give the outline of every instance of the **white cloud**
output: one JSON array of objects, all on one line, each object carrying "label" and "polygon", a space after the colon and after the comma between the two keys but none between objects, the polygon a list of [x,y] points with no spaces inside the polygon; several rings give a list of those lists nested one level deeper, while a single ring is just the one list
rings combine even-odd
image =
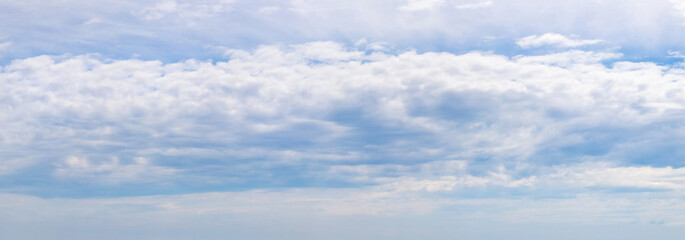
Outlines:
[{"label": "white cloud", "polygon": [[[672,11],[669,1],[659,1],[648,5],[638,0],[621,1],[617,0],[591,1],[581,4],[573,4],[560,1],[526,0],[522,2],[473,0],[415,1],[364,1],[360,0],[340,1],[327,0],[269,1],[235,1],[228,3],[216,0],[189,1],[185,0],[159,1],[104,0],[101,4],[84,5],[77,0],[66,0],[59,3],[44,4],[34,1],[6,2],[4,7],[13,13],[7,17],[19,20],[5,31],[16,33],[11,36],[17,50],[12,53],[19,58],[32,57],[33,49],[43,49],[47,52],[58,53],[64,51],[79,54],[96,52],[108,57],[120,59],[140,54],[142,58],[175,61],[180,59],[217,57],[214,51],[203,46],[229,45],[235,48],[254,48],[263,44],[295,44],[320,40],[332,40],[342,42],[364,38],[391,43],[396,50],[416,49],[420,52],[442,49],[457,52],[476,50],[493,50],[516,54],[506,48],[522,33],[539,34],[555,29],[561,31],[604,40],[608,47],[630,49],[629,56],[660,56],[664,49],[681,50],[676,39],[682,39],[685,33],[678,31],[682,26],[680,17],[668,13]],[[56,29],[73,29],[69,33],[62,31],[41,31],[46,37],[31,37],[33,32],[43,28]],[[27,11],[44,16],[38,23],[18,13]],[[100,28],[82,24],[91,19],[101,19]],[[465,11],[459,8],[471,8],[487,7],[488,11]],[[398,8],[409,10],[422,9],[412,14],[402,14]],[[72,41],[87,42],[86,47],[77,47]],[[124,38],[126,43],[116,48],[111,48]],[[262,11],[278,8],[274,14],[266,14]],[[483,36],[494,36],[489,41],[483,41]],[[428,15],[428,9],[440,10]],[[70,11],[75,8],[84,9],[77,12]]]},{"label": "white cloud", "polygon": [[[319,5],[317,1],[307,0],[293,0],[289,2],[289,6],[290,5],[288,9],[292,11],[302,15],[306,15],[314,13],[326,12],[330,12],[329,6],[325,4]],[[327,2],[330,3],[332,2]]]},{"label": "white cloud", "polygon": [[[570,192],[577,191],[589,187],[620,188],[669,190],[679,190],[685,188],[685,168],[659,167],[644,166],[640,167],[624,167],[605,162],[585,163],[574,165],[557,166],[545,168],[535,175],[516,177],[520,170],[500,168],[482,175],[473,175],[468,173],[469,169],[464,166],[461,160],[452,163],[460,163],[459,168],[449,171],[429,172],[416,170],[423,169],[429,164],[416,166],[386,165],[335,166],[326,174],[330,177],[334,178],[338,176],[358,181],[383,183],[377,188],[395,192],[419,191],[434,192],[483,187],[530,188],[535,188],[541,191],[554,191],[559,189]],[[443,166],[447,162],[436,161],[429,165]]]},{"label": "white cloud", "polygon": [[444,176],[437,179],[418,179],[410,178],[387,184],[381,186],[399,192],[416,191],[437,192],[452,191],[458,188],[481,187],[493,187],[497,186],[512,187],[532,186],[536,181],[538,179],[534,176],[516,180],[511,179],[511,177],[503,173],[498,173],[492,172],[486,177],[479,177],[468,175],[463,177],[449,176]]},{"label": "white cloud", "polygon": [[550,46],[566,48],[571,48],[584,46],[597,44],[602,42],[602,40],[597,40],[579,39],[576,37],[572,37],[570,38],[560,34],[554,33],[548,33],[541,35],[533,35],[522,38],[516,41],[517,45],[523,48],[531,48],[545,46]]},{"label": "white cloud", "polygon": [[[356,188],[323,189],[319,188],[272,190],[264,189],[241,192],[205,193],[116,198],[108,199],[43,199],[20,195],[0,194],[0,220],[10,220],[24,222],[61,220],[86,217],[94,221],[100,220],[109,223],[134,220],[128,224],[148,224],[146,220],[173,218],[198,220],[207,217],[213,220],[234,221],[233,217],[244,221],[247,217],[268,215],[275,218],[292,219],[293,214],[305,214],[309,218],[325,218],[347,216],[439,216],[443,213],[457,211],[464,220],[488,219],[492,221],[548,223],[615,224],[619,223],[648,224],[656,219],[672,226],[681,226],[685,224],[685,203],[682,199],[683,169],[644,167],[617,167],[601,163],[588,165],[583,164],[554,168],[551,172],[531,177],[515,179],[504,173],[494,173],[486,177],[473,177],[461,179],[453,176],[447,176],[431,179],[399,178],[385,185]],[[608,193],[601,189],[588,191],[588,187],[606,187],[610,186],[664,189],[672,189],[677,191],[652,191],[647,194],[628,191]],[[472,196],[464,188],[480,190],[495,189],[498,193],[486,195]],[[80,158],[70,163],[79,168],[94,167]],[[507,192],[511,187],[532,194],[522,198],[515,192]],[[564,197],[545,197],[551,191],[565,191]],[[667,183],[676,183],[681,187],[675,188]]]},{"label": "white cloud", "polygon": [[521,63],[532,64],[539,64],[563,66],[568,66],[580,64],[591,64],[598,63],[602,61],[616,59],[620,58],[623,54],[610,52],[600,52],[586,51],[570,50],[572,51],[535,56],[520,55],[513,58]]},{"label": "white cloud", "polygon": [[[625,224],[633,228],[659,224],[661,229],[665,227],[682,228],[685,224],[685,202],[681,191],[685,185],[685,168],[657,167],[624,167],[609,163],[586,163],[552,167],[531,176],[515,176],[521,173],[503,168],[479,177],[466,173],[469,167],[465,161],[451,160],[420,165],[416,177],[401,177],[389,179],[383,185],[351,188],[258,189],[240,192],[217,192],[110,198],[41,198],[16,194],[0,194],[0,221],[12,229],[24,229],[39,222],[54,239],[68,239],[60,229],[82,233],[90,229],[118,230],[139,227],[135,234],[157,237],[160,231],[168,232],[182,225],[185,231],[215,232],[220,230],[250,238],[263,237],[262,232],[278,232],[282,237],[280,226],[305,231],[310,238],[315,233],[305,230],[316,224],[336,228],[351,227],[349,219],[354,219],[364,225],[372,225],[374,232],[387,226],[372,219],[421,219],[427,227],[446,222],[461,226],[466,223],[476,226],[491,227],[495,224],[520,228],[526,224],[543,225],[572,224],[578,228]],[[74,157],[65,160],[62,164],[73,171],[95,171],[101,169],[112,170],[116,164],[96,164],[83,158]],[[410,167],[369,165],[350,170],[357,172],[374,174],[379,168],[392,168],[408,171]],[[441,225],[429,231],[434,236],[440,235],[451,236],[452,232],[434,232],[445,227]],[[27,237],[27,232],[2,232],[8,236]],[[132,165],[150,165],[141,160]],[[648,188],[644,192],[629,188]],[[118,237],[125,238],[130,236],[127,231],[121,231],[127,234]],[[266,215],[270,223],[263,223]],[[617,187],[619,191],[606,191]],[[450,221],[442,220],[446,215]],[[243,224],[235,227],[236,222]]]},{"label": "white cloud", "polygon": [[258,10],[260,13],[269,14],[273,13],[280,10],[281,9],[277,6],[268,6],[266,7],[262,7]]},{"label": "white cloud", "polygon": [[[447,53],[406,53],[361,52],[333,42],[315,42],[289,46],[264,46],[251,51],[229,50],[230,60],[213,63],[194,60],[165,64],[158,61],[124,60],[100,60],[92,56],[44,56],[17,60],[4,67],[0,77],[3,85],[10,89],[0,100],[0,124],[13,127],[0,129],[1,143],[8,157],[30,156],[39,164],[54,166],[51,159],[69,159],[75,152],[88,157],[87,167],[62,161],[55,174],[66,180],[102,176],[105,183],[117,175],[128,176],[126,182],[144,181],[143,171],[164,175],[165,169],[151,164],[99,162],[112,157],[125,160],[141,157],[180,171],[179,178],[203,177],[220,183],[227,181],[221,174],[206,174],[202,167],[209,162],[216,168],[245,180],[254,179],[276,182],[285,177],[319,177],[329,170],[347,177],[343,181],[384,184],[381,178],[393,178],[392,172],[421,172],[419,165],[439,159],[459,159],[467,161],[484,157],[491,159],[482,162],[485,174],[460,174],[406,175],[420,182],[425,180],[455,183],[455,189],[469,181],[497,175],[500,163],[509,168],[514,164],[553,158],[557,163],[587,157],[602,157],[608,161],[631,163],[638,156],[659,150],[659,146],[684,137],[685,132],[676,125],[665,134],[660,134],[664,121],[679,121],[685,101],[682,85],[685,81],[682,69],[648,63],[616,62],[610,68],[600,62],[618,55],[610,52],[569,51],[547,55],[510,57],[476,52],[458,55]],[[366,169],[374,174],[363,175],[352,170],[372,163],[381,164],[386,162],[403,163],[401,167]],[[601,142],[592,134],[603,129],[634,129],[635,134],[649,138],[625,137],[625,131],[603,132]],[[517,185],[521,178],[482,180],[500,186]],[[298,169],[273,175],[275,167]],[[313,162],[317,167],[307,168]]]},{"label": "white cloud", "polygon": [[103,20],[99,18],[92,18],[88,20],[83,23],[83,25],[95,25],[103,23]]},{"label": "white cloud", "polygon": [[0,57],[2,53],[3,52],[4,52],[8,50],[13,44],[13,43],[8,41],[6,42],[0,42]]},{"label": "white cloud", "polygon": [[295,51],[300,52],[304,58],[309,59],[329,62],[330,61],[360,60],[364,53],[357,51],[349,51],[345,50],[341,44],[333,42],[314,42],[295,46]]},{"label": "white cloud", "polygon": [[552,191],[565,191],[569,193],[585,192],[587,187],[598,187],[610,189],[624,188],[649,190],[672,190],[677,191],[685,188],[685,167],[680,168],[643,166],[639,167],[625,167],[606,162],[590,162],[572,165],[565,165],[537,168],[536,174],[519,176],[524,171],[532,171],[529,167],[519,169],[513,168],[507,169],[502,166],[496,167],[484,174],[476,175],[470,173],[472,168],[467,167],[466,161],[436,161],[431,163],[416,165],[401,165],[393,164],[346,166],[333,166],[325,175],[331,179],[348,179],[354,181],[379,184],[377,189],[389,192],[446,192],[453,191],[468,192],[468,189],[479,188],[495,188],[499,187],[533,189],[543,192]]},{"label": "white cloud", "polygon": [[673,9],[677,12],[676,13],[682,17],[685,17],[685,1],[681,0],[669,0],[669,1],[672,5]]},{"label": "white cloud", "polygon": [[2,42],[4,43],[0,43],[0,50],[5,50],[11,46],[12,44],[12,42]]},{"label": "white cloud", "polygon": [[173,13],[178,11],[178,5],[175,1],[171,0],[169,1],[157,2],[154,6],[146,8],[137,13],[137,14],[147,20],[155,20],[160,19],[167,14]]},{"label": "white cloud", "polygon": [[647,166],[639,167],[622,167],[612,166],[606,163],[594,163],[570,167],[556,167],[555,171],[547,176],[542,176],[541,183],[545,183],[551,186],[596,187],[602,187],[617,188],[624,187],[631,188],[664,189],[679,190],[685,188],[685,168],[660,167],[651,167]]},{"label": "white cloud", "polygon": [[667,50],[668,55],[674,58],[684,58],[685,60],[685,55],[684,55],[679,51],[673,51],[669,50],[668,52]]},{"label": "white cloud", "polygon": [[151,165],[148,160],[142,157],[134,158],[132,162],[127,164],[122,164],[118,158],[114,157],[109,161],[95,164],[83,157],[70,156],[57,166],[53,174],[58,178],[89,182],[95,181],[99,183],[114,184],[118,184],[128,182],[156,182],[164,178],[167,178],[175,174],[178,171],[172,168]]},{"label": "white cloud", "polygon": [[407,2],[403,5],[398,8],[399,10],[411,12],[416,11],[432,10],[445,4],[445,0],[407,0]]},{"label": "white cloud", "polygon": [[155,5],[147,7],[141,10],[132,12],[137,16],[145,20],[158,20],[170,16],[175,16],[182,20],[192,21],[196,19],[208,18],[223,13],[230,11],[231,7],[234,2],[233,0],[214,0],[200,3],[188,2],[184,1],[179,3],[179,2],[172,0],[166,0],[155,3]]},{"label": "white cloud", "polygon": [[476,9],[492,7],[494,4],[494,2],[489,0],[486,1],[485,1],[474,3],[469,3],[461,4],[454,6],[458,9]]}]

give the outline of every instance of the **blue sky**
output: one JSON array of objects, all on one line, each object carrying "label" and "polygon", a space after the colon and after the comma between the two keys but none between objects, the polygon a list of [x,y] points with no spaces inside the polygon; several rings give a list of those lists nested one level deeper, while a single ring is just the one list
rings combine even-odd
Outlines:
[{"label": "blue sky", "polygon": [[5,239],[544,239],[677,239],[685,233],[685,125],[685,48],[685,1],[546,1],[530,0],[266,1],[222,0],[190,1],[68,1],[0,1],[0,145],[0,238]]}]

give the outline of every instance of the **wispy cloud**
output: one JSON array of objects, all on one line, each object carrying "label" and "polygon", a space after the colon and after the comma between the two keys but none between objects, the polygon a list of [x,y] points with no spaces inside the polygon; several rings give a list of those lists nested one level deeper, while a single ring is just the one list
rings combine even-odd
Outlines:
[{"label": "wispy cloud", "polygon": [[455,6],[458,9],[476,9],[492,7],[494,4],[494,2],[489,0],[487,1],[485,1],[473,3],[469,3],[459,4]]},{"label": "wispy cloud", "polygon": [[163,179],[159,178],[168,178],[178,171],[168,167],[163,167],[151,165],[149,161],[142,157],[134,158],[131,163],[123,163],[115,156],[109,161],[98,163],[94,163],[83,157],[69,156],[61,163],[57,164],[57,168],[54,171],[54,175],[59,178],[87,182],[93,182],[109,184],[116,184],[128,182],[157,182]]},{"label": "wispy cloud", "polygon": [[12,46],[12,42],[3,42],[1,43],[0,44],[0,51],[3,51],[7,49]]},{"label": "wispy cloud", "polygon": [[570,38],[560,34],[554,33],[547,33],[542,35],[533,35],[522,38],[516,41],[517,45],[523,48],[529,48],[547,46],[567,48],[579,47],[584,46],[597,44],[602,42],[602,40],[592,39],[594,40],[581,39],[574,37]]},{"label": "wispy cloud", "polygon": [[685,1],[681,0],[668,0],[672,5],[673,9],[674,9],[676,14],[682,16],[680,17],[685,17]]},{"label": "wispy cloud", "polygon": [[398,8],[399,10],[411,12],[416,11],[432,10],[445,4],[445,0],[407,0],[406,3]]},{"label": "wispy cloud", "polygon": [[[602,39],[609,48],[623,47],[633,49],[625,53],[637,57],[648,55],[663,57],[665,50],[683,51],[677,40],[685,35],[680,29],[682,20],[667,0],[661,0],[654,4],[646,5],[639,1],[592,1],[581,4],[569,4],[557,1],[527,0],[522,2],[461,0],[363,1],[359,0],[341,1],[324,0],[316,1],[231,1],[208,0],[198,1],[184,0],[143,2],[139,1],[106,1],[101,4],[83,5],[80,1],[68,0],[57,3],[5,2],[2,8],[8,10],[8,18],[18,19],[3,32],[11,33],[18,58],[35,57],[35,54],[69,52],[75,54],[99,53],[112,58],[122,59],[135,56],[166,61],[177,61],[188,58],[220,58],[219,54],[205,47],[221,45],[244,49],[252,49],[265,44],[299,44],[313,41],[328,40],[349,43],[364,38],[374,42],[386,42],[401,50],[469,52],[473,50],[492,51],[516,55],[519,49],[510,49],[510,43],[521,37],[521,33],[540,35],[553,30],[577,34],[587,39],[566,38],[579,41],[562,43],[573,45],[590,43],[584,40]],[[45,17],[40,25],[20,13],[29,11]],[[40,31],[45,37],[30,37],[32,33],[46,28],[52,31]],[[66,14],[51,14],[57,12],[65,12],[78,7],[85,10]],[[483,36],[491,36],[490,40],[483,42]],[[486,11],[470,11],[469,9],[489,9]],[[74,40],[85,44],[73,44]]]},{"label": "wispy cloud", "polygon": [[20,170],[30,166],[36,163],[36,162],[29,158],[12,158],[10,159],[4,159],[0,160],[0,176],[14,174],[18,172]]},{"label": "wispy cloud", "polygon": [[9,41],[5,41],[7,42],[0,42],[0,57],[2,56],[4,52],[6,52],[11,46],[12,48],[13,43]]},{"label": "wispy cloud", "polygon": [[178,2],[173,0],[164,0],[156,3],[152,6],[147,7],[141,10],[134,11],[135,15],[140,17],[145,20],[158,20],[168,16],[175,16],[183,20],[191,20],[211,17],[231,10],[231,6],[234,1],[232,0],[217,0],[200,3],[189,1]]}]

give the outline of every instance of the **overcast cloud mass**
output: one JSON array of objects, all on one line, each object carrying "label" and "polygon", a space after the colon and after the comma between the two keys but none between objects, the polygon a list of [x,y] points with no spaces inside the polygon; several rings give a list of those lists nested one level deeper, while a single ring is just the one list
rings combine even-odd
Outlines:
[{"label": "overcast cloud mass", "polygon": [[225,0],[183,1],[26,1],[0,1],[0,239],[567,239],[681,239],[685,232],[685,91],[685,1],[539,0],[268,1]]}]

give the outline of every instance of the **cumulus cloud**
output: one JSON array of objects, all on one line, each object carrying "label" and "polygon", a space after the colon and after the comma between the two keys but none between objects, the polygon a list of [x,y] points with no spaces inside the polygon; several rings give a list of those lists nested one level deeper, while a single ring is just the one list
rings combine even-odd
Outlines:
[{"label": "cumulus cloud", "polygon": [[533,35],[522,38],[516,41],[517,45],[523,48],[532,48],[545,46],[549,46],[567,48],[579,47],[584,46],[597,44],[603,41],[595,39],[592,40],[586,39],[580,39],[576,37],[572,37],[570,38],[560,34],[554,33],[547,33],[542,35]]},{"label": "cumulus cloud", "polygon": [[[685,138],[685,66],[671,58],[683,58],[682,1],[605,0],[601,1],[548,1],[430,0],[374,1],[301,0],[281,1],[170,0],[153,1],[103,0],[91,5],[77,0],[50,1],[0,1],[2,27],[0,51],[0,236],[12,239],[184,239],[203,238],[270,239],[288,237],[295,239],[396,239],[451,238],[457,228],[462,239],[506,239],[559,238],[558,229],[574,228],[573,239],[600,239],[614,225],[620,239],[649,239],[657,229],[661,238],[681,239],[685,218],[685,152],[680,144]],[[561,35],[550,30],[579,35]]]},{"label": "cumulus cloud", "polygon": [[[285,46],[262,46],[252,51],[227,50],[229,60],[215,62],[191,60],[173,63],[155,61],[99,59],[93,56],[43,56],[18,60],[4,67],[0,78],[9,91],[0,98],[0,108],[7,109],[0,117],[3,128],[0,132],[5,158],[32,157],[34,166],[55,166],[54,173],[65,181],[101,176],[104,183],[118,175],[129,176],[123,184],[144,181],[143,172],[159,176],[173,172],[179,181],[188,180],[187,186],[233,187],[253,182],[261,186],[282,186],[325,185],[328,180],[350,184],[389,184],[388,179],[417,182],[418,186],[437,184],[436,190],[483,182],[500,186],[527,186],[534,180],[517,174],[556,164],[599,161],[660,167],[680,165],[675,159],[685,156],[673,143],[681,140],[685,133],[680,125],[685,98],[682,89],[684,71],[676,66],[662,66],[652,63],[617,62],[607,66],[602,61],[620,56],[614,52],[569,51],[547,55],[509,57],[490,53],[472,52],[467,54],[359,51],[334,42],[314,42],[305,44]],[[442,159],[459,159],[470,167],[461,173],[420,174],[424,165]],[[142,157],[156,165],[104,161],[113,157],[126,161]],[[71,156],[84,156],[87,164],[54,163],[56,159],[75,159]],[[513,172],[501,176],[500,166]],[[398,166],[377,168],[369,166],[391,164]],[[659,156],[662,162],[649,162],[653,156]]]}]

